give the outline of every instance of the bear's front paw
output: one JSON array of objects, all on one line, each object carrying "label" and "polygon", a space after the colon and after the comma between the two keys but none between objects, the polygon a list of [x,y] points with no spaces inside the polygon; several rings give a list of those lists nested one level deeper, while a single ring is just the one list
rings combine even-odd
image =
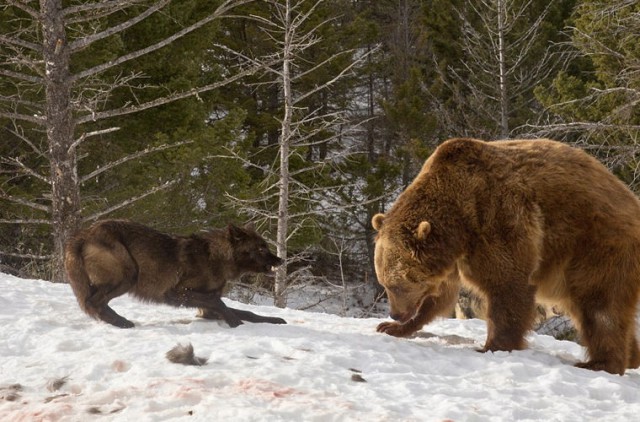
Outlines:
[{"label": "bear's front paw", "polygon": [[416,330],[412,327],[407,324],[403,324],[396,322],[382,322],[377,327],[377,332],[384,333],[392,336],[399,337],[406,337],[412,335]]}]

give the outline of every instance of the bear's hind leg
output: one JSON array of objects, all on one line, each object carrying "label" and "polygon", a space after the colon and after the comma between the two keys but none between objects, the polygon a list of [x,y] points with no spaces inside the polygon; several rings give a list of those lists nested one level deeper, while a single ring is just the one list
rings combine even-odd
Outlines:
[{"label": "bear's hind leg", "polygon": [[[628,340],[636,336],[629,336],[631,327],[617,315],[612,312],[605,312],[601,309],[595,310],[591,307],[585,307],[576,315],[580,329],[581,337],[587,349],[589,359],[585,362],[577,363],[576,367],[597,371],[604,371],[614,374],[623,375],[628,365],[633,362],[628,361],[628,351],[634,352]],[[635,349],[637,353],[637,343]]]}]

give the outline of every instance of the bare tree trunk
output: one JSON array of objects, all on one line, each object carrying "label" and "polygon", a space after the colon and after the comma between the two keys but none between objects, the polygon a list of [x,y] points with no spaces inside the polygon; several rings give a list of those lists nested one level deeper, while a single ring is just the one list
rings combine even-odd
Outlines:
[{"label": "bare tree trunk", "polygon": [[64,243],[79,226],[80,218],[79,214],[80,206],[75,148],[72,147],[75,123],[72,115],[71,98],[71,82],[69,66],[70,52],[68,47],[63,18],[61,0],[41,0],[41,6],[43,37],[43,56],[45,64],[46,114],[46,129],[49,148],[50,176],[52,190],[51,205],[51,219],[53,230],[55,260],[52,277],[54,281],[63,281],[64,275],[62,262]]},{"label": "bare tree trunk", "polygon": [[275,305],[282,308],[286,306],[287,262],[288,210],[290,176],[289,171],[289,162],[293,104],[290,67],[292,58],[291,21],[291,12],[290,1],[286,0],[285,18],[284,26],[285,30],[284,34],[282,76],[282,80],[284,100],[284,114],[281,127],[280,146],[280,169],[279,192],[278,219],[276,246],[278,256],[285,262],[276,270],[275,293]]},{"label": "bare tree trunk", "polygon": [[498,29],[497,33],[498,41],[499,78],[500,106],[500,126],[501,138],[505,139],[509,137],[509,123],[508,119],[509,107],[509,96],[507,82],[507,67],[505,51],[505,27],[506,11],[504,3],[505,0],[497,0],[497,9]]},{"label": "bare tree trunk", "polygon": [[[530,110],[534,97],[532,91],[561,67],[562,55],[553,53],[558,49],[548,44],[541,53],[539,49],[545,37],[545,22],[554,2],[550,1],[536,17],[530,9],[536,5],[532,0],[520,2],[505,0],[471,0],[464,3],[464,7],[457,11],[461,24],[461,34],[460,45],[465,55],[459,68],[449,67],[449,71],[466,90],[466,94],[456,101],[461,107],[456,106],[455,113],[462,115],[462,121],[472,122],[466,125],[468,130],[486,132],[484,136],[506,138],[510,136],[514,117],[525,117]],[[460,92],[459,87],[449,84],[453,93]],[[534,58],[534,54],[541,54]],[[470,129],[470,125],[477,126]]]}]

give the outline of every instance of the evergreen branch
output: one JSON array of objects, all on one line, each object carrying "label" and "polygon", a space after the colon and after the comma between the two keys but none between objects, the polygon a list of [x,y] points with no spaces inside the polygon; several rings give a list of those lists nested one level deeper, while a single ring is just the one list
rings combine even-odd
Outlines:
[{"label": "evergreen branch", "polygon": [[181,30],[157,43],[136,51],[124,55],[114,60],[102,64],[78,73],[72,76],[72,83],[83,78],[97,74],[126,62],[155,51],[170,44],[176,40],[181,38],[209,23],[218,18],[227,11],[237,6],[251,2],[252,0],[226,0],[223,4],[218,7],[212,14]]},{"label": "evergreen branch", "polygon": [[168,4],[172,0],[161,0],[143,12],[136,16],[118,25],[109,28],[101,32],[88,36],[80,38],[72,42],[69,46],[71,52],[74,53],[83,49],[95,42],[125,30],[142,21]]},{"label": "evergreen branch", "polygon": [[108,214],[130,205],[146,197],[168,188],[175,184],[178,181],[174,180],[164,183],[163,185],[157,186],[142,194],[132,198],[128,199],[105,210],[95,213],[85,219],[88,221],[94,221]]},{"label": "evergreen branch", "polygon": [[140,151],[104,165],[80,179],[80,184],[82,185],[87,181],[115,167],[124,163],[144,156],[152,153],[168,149],[177,147],[188,144],[193,143],[193,141],[184,141],[169,145],[165,144],[160,146],[154,147],[150,147]]}]

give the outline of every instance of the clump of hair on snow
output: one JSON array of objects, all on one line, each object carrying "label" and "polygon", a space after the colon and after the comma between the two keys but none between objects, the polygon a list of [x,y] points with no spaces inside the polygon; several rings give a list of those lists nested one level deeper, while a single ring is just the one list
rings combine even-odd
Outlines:
[{"label": "clump of hair on snow", "polygon": [[51,379],[47,382],[47,390],[51,392],[54,392],[58,390],[64,386],[67,382],[69,378],[68,376],[64,376],[59,378]]},{"label": "clump of hair on snow", "polygon": [[23,389],[22,385],[18,384],[14,384],[6,386],[0,386],[0,399],[8,401],[17,401],[20,397],[20,393]]},{"label": "clump of hair on snow", "polygon": [[203,358],[195,356],[193,347],[191,343],[186,345],[178,344],[166,353],[166,358],[170,361],[174,363],[186,365],[202,366],[207,363],[207,358]]}]

